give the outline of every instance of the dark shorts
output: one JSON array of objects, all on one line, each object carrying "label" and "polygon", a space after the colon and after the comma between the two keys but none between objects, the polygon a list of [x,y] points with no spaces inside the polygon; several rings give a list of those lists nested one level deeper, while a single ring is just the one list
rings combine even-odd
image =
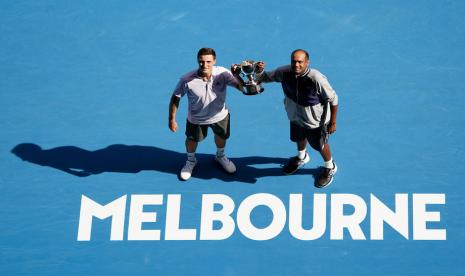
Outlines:
[{"label": "dark shorts", "polygon": [[329,134],[327,131],[327,124],[314,129],[310,129],[304,128],[294,123],[290,122],[290,140],[294,142],[302,141],[302,140],[306,139],[312,148],[318,151],[322,150],[324,145],[328,142],[329,138]]},{"label": "dark shorts", "polygon": [[214,133],[220,137],[225,140],[229,138],[230,134],[230,113],[224,119],[216,123],[204,125],[193,124],[187,120],[186,127],[186,131],[185,133],[188,140],[199,142],[206,138],[208,133],[208,128],[210,127]]}]

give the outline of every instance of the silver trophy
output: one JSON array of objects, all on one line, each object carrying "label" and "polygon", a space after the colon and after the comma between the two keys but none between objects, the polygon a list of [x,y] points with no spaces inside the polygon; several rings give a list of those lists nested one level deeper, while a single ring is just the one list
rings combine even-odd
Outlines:
[{"label": "silver trophy", "polygon": [[254,62],[253,60],[246,60],[241,62],[239,66],[240,70],[240,76],[242,77],[246,91],[244,94],[249,95],[253,95],[258,94],[264,91],[264,90],[263,86],[262,88],[258,79],[261,75],[263,73],[263,69],[259,69],[258,62]]}]

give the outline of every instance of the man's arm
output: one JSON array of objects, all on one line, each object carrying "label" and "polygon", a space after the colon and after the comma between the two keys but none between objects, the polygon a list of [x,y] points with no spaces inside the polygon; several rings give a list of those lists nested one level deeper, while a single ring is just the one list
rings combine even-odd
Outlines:
[{"label": "man's arm", "polygon": [[257,62],[259,70],[258,78],[258,82],[261,83],[261,82],[265,83],[272,82],[282,82],[283,78],[283,75],[285,71],[289,70],[289,65],[279,67],[271,71],[265,71],[266,66],[265,62],[261,61]]},{"label": "man's arm", "polygon": [[328,132],[331,134],[335,132],[336,130],[336,121],[337,117],[338,105],[330,105],[331,118],[328,125]]},{"label": "man's arm", "polygon": [[325,76],[319,72],[314,70],[313,72],[317,72],[314,76],[314,81],[315,79],[318,85],[321,95],[326,102],[329,102],[330,106],[331,118],[328,124],[327,129],[330,134],[334,133],[336,130],[336,124],[338,108],[338,96],[336,92],[329,83],[329,82]]},{"label": "man's arm", "polygon": [[234,86],[237,89],[241,92],[244,93],[244,88],[245,84],[243,80],[240,76],[240,70],[238,65],[236,64],[232,64],[230,70],[233,76],[237,82]]},{"label": "man's arm", "polygon": [[169,105],[169,128],[172,132],[176,132],[178,127],[176,120],[176,113],[179,105],[180,99],[180,98],[174,95],[172,95]]}]

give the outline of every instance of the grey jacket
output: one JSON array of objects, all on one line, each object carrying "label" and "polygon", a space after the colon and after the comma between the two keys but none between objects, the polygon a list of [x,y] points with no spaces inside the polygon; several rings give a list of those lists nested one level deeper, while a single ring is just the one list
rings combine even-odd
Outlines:
[{"label": "grey jacket", "polygon": [[338,105],[338,97],[336,93],[329,83],[326,77],[316,69],[308,68],[303,75],[297,76],[291,70],[290,64],[278,68],[272,71],[263,73],[260,77],[259,81],[264,82],[280,82],[282,86],[285,96],[284,103],[288,118],[292,122],[306,128],[318,128],[321,124],[321,120],[323,113],[325,102],[328,106],[328,112],[326,116],[325,123],[329,122],[331,118],[331,114],[329,111],[329,105],[335,106]]}]

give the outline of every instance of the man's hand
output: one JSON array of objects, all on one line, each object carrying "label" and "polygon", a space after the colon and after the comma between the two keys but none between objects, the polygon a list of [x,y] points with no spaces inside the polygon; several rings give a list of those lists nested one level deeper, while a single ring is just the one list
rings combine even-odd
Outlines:
[{"label": "man's hand", "polygon": [[231,67],[231,73],[236,76],[240,74],[240,66],[237,64],[232,64]]},{"label": "man's hand", "polygon": [[262,73],[265,69],[266,64],[264,63],[266,62],[261,61],[257,61],[259,62],[256,62],[258,68],[258,72],[257,72],[258,74]]},{"label": "man's hand", "polygon": [[331,120],[328,124],[327,129],[329,134],[334,134],[332,133],[336,132],[336,122],[331,122]]},{"label": "man's hand", "polygon": [[176,121],[174,120],[170,120],[169,123],[169,128],[172,132],[176,132],[178,128],[178,125]]}]

